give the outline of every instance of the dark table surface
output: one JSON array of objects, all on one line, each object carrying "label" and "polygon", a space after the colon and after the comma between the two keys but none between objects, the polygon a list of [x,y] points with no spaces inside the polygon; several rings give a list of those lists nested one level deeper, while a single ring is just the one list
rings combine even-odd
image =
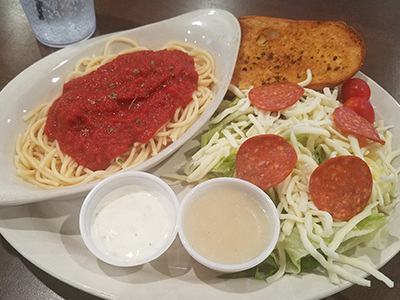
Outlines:
[{"label": "dark table surface", "polygon": [[[218,8],[227,10],[236,16],[259,15],[300,20],[343,21],[356,29],[363,38],[367,48],[366,58],[361,70],[385,89],[399,102],[400,98],[400,1],[394,0],[369,1],[353,0],[320,1],[314,0],[303,1],[291,0],[177,0],[161,1],[149,0],[145,1],[123,0],[95,0],[97,23],[97,27],[94,36],[137,27],[159,21],[201,8]],[[0,235],[0,299],[49,299],[98,299],[98,298],[72,287],[49,275],[21,256],[4,238]],[[57,50],[41,45],[35,38],[18,0],[0,0],[0,90],[23,70],[35,62]],[[356,299],[400,299],[400,254],[398,254],[380,270],[395,281],[395,287],[391,289],[381,282],[371,278],[372,288],[353,286],[339,293],[326,298],[331,300]]]}]

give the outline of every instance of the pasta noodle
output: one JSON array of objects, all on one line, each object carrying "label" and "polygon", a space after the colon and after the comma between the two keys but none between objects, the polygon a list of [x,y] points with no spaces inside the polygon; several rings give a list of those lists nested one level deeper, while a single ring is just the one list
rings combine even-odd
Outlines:
[{"label": "pasta noodle", "polygon": [[[44,130],[47,114],[52,102],[43,104],[25,116],[24,121],[31,120],[24,134],[18,136],[16,144],[16,153],[14,163],[17,169],[17,174],[28,182],[45,189],[50,189],[86,183],[107,177],[122,170],[128,169],[145,161],[155,155],[174,142],[190,128],[209,105],[213,97],[211,87],[218,82],[214,74],[215,67],[213,58],[208,52],[192,45],[173,41],[166,44],[160,49],[174,50],[180,50],[193,57],[198,77],[198,88],[194,93],[190,104],[177,110],[173,118],[156,133],[146,144],[134,143],[129,150],[113,160],[106,170],[94,171],[78,165],[72,158],[61,151],[56,140],[51,139],[45,135]],[[102,55],[82,58],[67,77],[66,81],[82,76],[91,72],[115,58],[117,55],[145,50],[147,49],[138,45],[135,41],[124,38],[113,38],[108,41]],[[128,48],[116,54],[112,54],[112,46],[120,43],[128,45]],[[58,94],[54,99],[60,98]]]}]

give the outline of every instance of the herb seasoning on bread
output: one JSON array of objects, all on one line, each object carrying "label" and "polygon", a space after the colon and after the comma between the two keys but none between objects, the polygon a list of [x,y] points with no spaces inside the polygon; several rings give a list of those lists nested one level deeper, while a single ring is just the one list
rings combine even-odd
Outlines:
[{"label": "herb seasoning on bread", "polygon": [[313,77],[311,82],[307,87],[318,91],[326,87],[334,87],[340,85],[358,72],[364,60],[366,48],[361,37],[353,28],[342,22],[297,21],[259,16],[239,17],[242,33],[241,42],[238,59],[233,77],[232,83],[240,89],[244,89],[274,82],[301,82],[307,78],[306,71],[310,69]]}]

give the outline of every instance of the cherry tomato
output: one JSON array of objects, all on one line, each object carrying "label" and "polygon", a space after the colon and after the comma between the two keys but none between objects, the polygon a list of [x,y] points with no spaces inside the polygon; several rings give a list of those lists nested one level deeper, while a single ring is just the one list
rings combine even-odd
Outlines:
[{"label": "cherry tomato", "polygon": [[357,78],[352,78],[348,80],[342,85],[342,90],[343,103],[353,97],[361,97],[367,100],[369,100],[371,95],[371,91],[369,86],[364,80]]},{"label": "cherry tomato", "polygon": [[349,99],[342,105],[349,108],[368,121],[368,122],[373,123],[375,120],[375,116],[374,109],[370,102],[364,98],[360,97],[353,97]]}]

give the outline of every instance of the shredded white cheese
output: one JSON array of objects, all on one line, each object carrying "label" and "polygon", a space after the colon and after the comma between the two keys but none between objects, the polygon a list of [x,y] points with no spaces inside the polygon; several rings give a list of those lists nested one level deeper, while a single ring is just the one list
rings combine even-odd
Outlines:
[{"label": "shredded white cheese", "polygon": [[[280,241],[277,245],[277,260],[279,271],[267,279],[268,283],[277,280],[286,273],[288,265],[284,245],[285,238],[291,235],[297,228],[300,235],[302,247],[326,269],[329,277],[334,284],[340,284],[340,278],[365,286],[370,286],[369,281],[346,270],[342,265],[348,265],[362,270],[385,282],[390,288],[394,283],[373,267],[358,258],[350,257],[336,251],[357,224],[375,212],[391,214],[397,202],[392,199],[398,195],[398,180],[399,170],[392,166],[393,160],[400,155],[400,150],[392,151],[392,135],[389,130],[392,126],[384,126],[383,120],[374,124],[386,144],[371,143],[364,146],[360,145],[356,137],[342,135],[333,122],[332,114],[335,108],[341,105],[337,100],[338,90],[325,88],[322,93],[305,88],[304,96],[293,106],[278,112],[265,112],[254,107],[248,98],[249,90],[241,90],[231,85],[229,89],[240,100],[211,120],[211,124],[223,124],[223,130],[214,134],[208,143],[195,154],[185,168],[187,182],[198,182],[206,179],[209,172],[224,159],[237,151],[240,146],[247,138],[261,134],[277,134],[287,139],[293,146],[298,156],[298,161],[291,175],[278,185],[266,191],[276,200],[281,222],[281,230]],[[320,162],[339,155],[352,155],[360,157],[369,165],[373,176],[373,192],[369,203],[363,211],[348,221],[334,221],[329,213],[318,210],[311,200],[308,189],[309,178]],[[307,71],[308,78],[298,85],[305,86],[311,81],[311,72]],[[307,137],[304,142],[302,135]]]}]

